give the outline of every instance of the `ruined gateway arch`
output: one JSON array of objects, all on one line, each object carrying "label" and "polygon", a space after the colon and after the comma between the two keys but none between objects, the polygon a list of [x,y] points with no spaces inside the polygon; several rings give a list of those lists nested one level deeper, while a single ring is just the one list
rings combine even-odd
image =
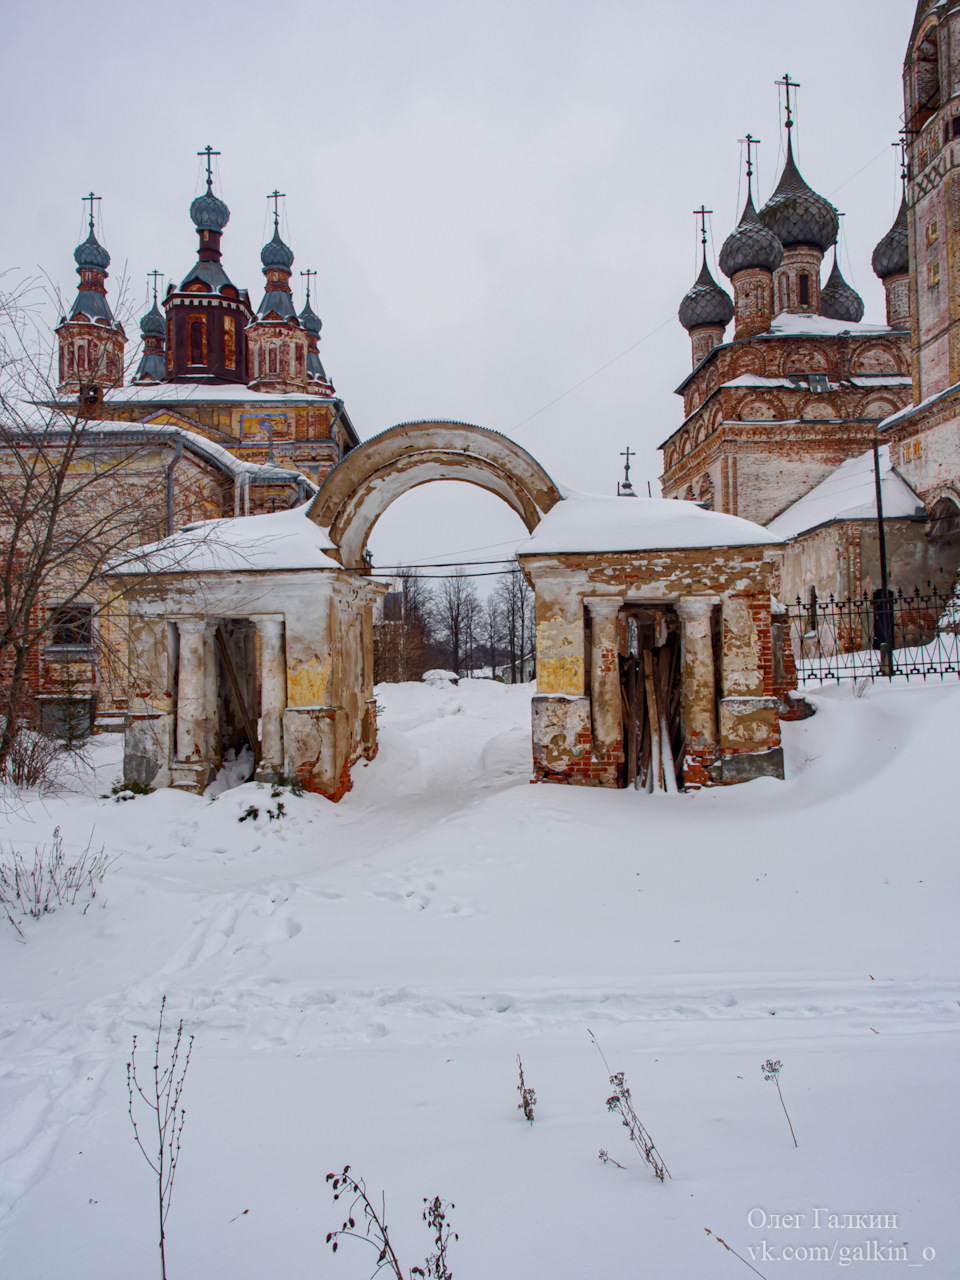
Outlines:
[{"label": "ruined gateway arch", "polygon": [[310,520],[328,531],[342,565],[349,569],[365,569],[364,552],[375,523],[393,501],[414,487],[434,481],[452,480],[469,482],[500,497],[514,510],[531,533],[542,517],[563,498],[555,483],[534,458],[515,442],[495,431],[468,424],[440,421],[424,421],[396,425],[354,449],[325,479],[308,512]]},{"label": "ruined gateway arch", "polygon": [[388,588],[363,558],[378,517],[402,494],[431,481],[462,480],[492,492],[516,512],[532,536],[518,555],[536,600],[537,691],[531,703],[532,779],[590,786],[685,790],[784,773],[778,723],[797,680],[780,618],[775,629],[771,598],[778,581],[781,546],[767,531],[731,515],[702,510],[697,504],[562,493],[543,469],[521,446],[495,431],[456,422],[426,421],[396,425],[353,450],[326,478],[309,507],[217,522],[220,543],[202,523],[144,550],[141,573],[125,568],[132,680],[124,768],[127,780],[202,793],[230,750],[252,745],[259,779],[292,779],[336,802],[351,786],[351,766],[377,756],[377,704],[374,688],[374,611]]}]

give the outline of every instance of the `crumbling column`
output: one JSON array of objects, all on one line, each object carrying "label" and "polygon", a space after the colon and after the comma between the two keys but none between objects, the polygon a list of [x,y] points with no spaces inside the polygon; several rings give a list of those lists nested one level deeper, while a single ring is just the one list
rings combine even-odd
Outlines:
[{"label": "crumbling column", "polygon": [[617,621],[621,604],[620,598],[588,598],[583,602],[589,607],[592,624],[591,673],[591,713],[595,754],[599,757],[622,758],[622,714],[619,663],[618,628]]},{"label": "crumbling column", "polygon": [[282,774],[284,766],[282,720],[287,700],[283,617],[255,617],[260,640],[261,723],[261,749],[260,772],[266,774]]},{"label": "crumbling column", "polygon": [[205,753],[207,733],[207,667],[206,646],[207,624],[203,617],[188,617],[176,619],[180,638],[179,651],[179,670],[177,696],[176,753],[177,760],[192,763],[198,761]]},{"label": "crumbling column", "polygon": [[716,760],[717,748],[717,724],[715,674],[712,635],[712,612],[715,600],[708,597],[686,597],[678,601],[676,609],[683,626],[683,665],[682,708],[685,743],[683,774],[685,789],[691,789],[714,782],[710,771]]}]

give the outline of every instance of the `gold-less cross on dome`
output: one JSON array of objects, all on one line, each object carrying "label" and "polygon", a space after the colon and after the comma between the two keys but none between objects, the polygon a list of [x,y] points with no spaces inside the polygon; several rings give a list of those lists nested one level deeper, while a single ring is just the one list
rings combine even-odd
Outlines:
[{"label": "gold-less cross on dome", "polygon": [[158,289],[157,280],[163,278],[163,273],[161,273],[155,269],[147,273],[147,277],[153,281],[153,300],[155,304],[157,303]]},{"label": "gold-less cross on dome", "polygon": [[308,269],[300,272],[301,277],[306,277],[306,302],[309,306],[310,299],[311,277],[315,277],[318,273],[314,270]]},{"label": "gold-less cross on dome", "polygon": [[707,242],[706,219],[707,215],[712,215],[713,210],[707,210],[703,204],[698,210],[693,211],[695,217],[700,220],[701,241],[705,252]]},{"label": "gold-less cross on dome", "polygon": [[754,171],[753,160],[753,149],[760,145],[760,140],[755,138],[748,132],[745,137],[739,141],[747,146],[747,159],[746,172],[748,179],[751,179]]},{"label": "gold-less cross on dome", "polygon": [[86,204],[89,200],[90,205],[89,216],[89,229],[92,234],[94,230],[94,202],[100,201],[102,197],[95,195],[92,191],[82,198],[82,203]]},{"label": "gold-less cross on dome", "polygon": [[791,104],[790,91],[801,87],[799,83],[791,80],[789,73],[785,73],[783,79],[775,82],[776,86],[783,86],[785,89],[786,105],[786,129],[789,130],[793,128],[793,121],[792,117],[793,111]]},{"label": "gold-less cross on dome", "polygon": [[275,229],[278,228],[279,217],[278,208],[280,199],[285,198],[285,193],[281,193],[275,188],[273,192],[269,193],[266,198],[273,201],[274,205],[274,213]]},{"label": "gold-less cross on dome", "polygon": [[630,482],[629,474],[630,470],[630,458],[636,456],[635,451],[631,451],[628,444],[625,451],[621,452],[620,456],[625,457],[624,478],[624,484],[629,486]]},{"label": "gold-less cross on dome", "polygon": [[207,175],[207,184],[208,192],[212,190],[212,157],[221,155],[220,151],[216,151],[208,144],[205,148],[197,153],[200,156],[206,158]]}]

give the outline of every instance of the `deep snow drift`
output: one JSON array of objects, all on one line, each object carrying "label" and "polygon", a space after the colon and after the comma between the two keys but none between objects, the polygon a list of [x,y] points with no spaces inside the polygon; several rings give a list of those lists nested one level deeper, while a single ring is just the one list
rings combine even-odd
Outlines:
[{"label": "deep snow drift", "polygon": [[[958,1001],[956,808],[958,687],[937,685],[812,692],[817,717],[785,728],[789,778],[677,798],[529,785],[529,689],[466,681],[458,687],[382,686],[382,750],[341,803],[284,794],[280,815],[268,789],[247,784],[209,800],[166,791],[124,802],[98,798],[119,774],[119,742],[97,740],[97,777],[80,778],[73,793],[7,808],[2,841],[29,851],[60,826],[71,851],[102,844],[118,857],[93,905],[25,922],[26,943],[0,928],[0,1267],[9,1280],[119,1280],[158,1275],[153,1182],[128,1127],[125,1074],[132,1033],[148,1038],[162,998],[197,1038],[185,1092],[188,1119],[167,1236],[170,1280],[315,1276],[359,1280],[371,1274],[376,1254],[349,1240],[332,1257],[323,1239],[342,1219],[323,1178],[348,1162],[385,1198],[392,1237],[406,1268],[421,1262],[431,1243],[420,1217],[422,1197],[438,1193],[456,1203],[451,1266],[457,1280],[748,1276],[747,1268],[703,1232],[710,1227],[769,1278],[809,1270],[809,1248],[828,1251],[815,1272],[838,1273],[857,1250],[908,1249],[888,1270],[954,1278],[960,1271],[956,1194]],[[662,1186],[650,1174],[603,1103],[611,1090],[588,1027],[633,1089],[634,1103],[674,1176]],[[517,1112],[517,1052],[539,1100],[532,1127]],[[794,1149],[774,1085],[761,1077],[765,1058],[783,1061],[780,1082],[800,1145]],[[772,1226],[766,1215],[804,1215],[799,1227]],[[600,1163],[600,1147],[628,1168]]]}]

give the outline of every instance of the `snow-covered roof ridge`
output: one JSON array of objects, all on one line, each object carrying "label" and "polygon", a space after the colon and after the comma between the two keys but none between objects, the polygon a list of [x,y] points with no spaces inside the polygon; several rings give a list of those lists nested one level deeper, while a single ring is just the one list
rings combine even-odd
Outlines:
[{"label": "snow-covered roof ridge", "polygon": [[[845,461],[822,481],[768,524],[769,530],[785,539],[790,539],[835,521],[861,519],[876,519],[876,496],[874,458],[871,450]],[[883,445],[879,450],[883,512],[885,518],[913,518],[924,506],[918,495],[890,463],[889,446]]]},{"label": "snow-covered roof ridge", "polygon": [[773,320],[768,331],[757,337],[774,337],[788,335],[802,335],[833,336],[843,334],[854,336],[866,336],[887,335],[901,330],[896,330],[885,324],[876,324],[833,319],[821,315],[780,312]]},{"label": "snow-covered roof ridge", "polygon": [[935,404],[952,396],[956,396],[960,390],[960,381],[928,396],[917,404],[907,406],[881,421],[878,427],[878,431],[888,430],[915,415],[920,413]]},{"label": "snow-covered roof ridge", "polygon": [[211,401],[264,403],[281,402],[303,402],[327,404],[336,402],[339,398],[335,396],[317,396],[306,391],[293,393],[272,393],[253,390],[244,384],[181,383],[165,382],[126,385],[106,390],[103,397],[106,402],[170,403]]},{"label": "snow-covered roof ridge", "polygon": [[83,425],[84,437],[91,434],[144,436],[145,441],[162,435],[172,439],[180,437],[191,451],[205,457],[236,478],[247,476],[252,480],[271,481],[293,480],[302,483],[310,495],[317,493],[317,484],[295,468],[284,467],[276,463],[255,463],[242,460],[220,445],[201,435],[174,424],[159,423],[120,422],[109,420],[90,420]]},{"label": "snow-covered roof ridge", "polygon": [[116,557],[107,570],[113,574],[287,571],[319,569],[342,571],[341,565],[326,553],[334,546],[326,533],[308,519],[306,505],[284,511],[236,518],[202,521],[188,525],[173,535]]},{"label": "snow-covered roof ridge", "polygon": [[563,487],[564,499],[547,513],[528,539],[518,544],[517,553],[521,555],[623,552],[779,544],[781,537],[759,525],[736,516],[704,509],[694,502],[646,497],[625,498],[590,494]]}]

